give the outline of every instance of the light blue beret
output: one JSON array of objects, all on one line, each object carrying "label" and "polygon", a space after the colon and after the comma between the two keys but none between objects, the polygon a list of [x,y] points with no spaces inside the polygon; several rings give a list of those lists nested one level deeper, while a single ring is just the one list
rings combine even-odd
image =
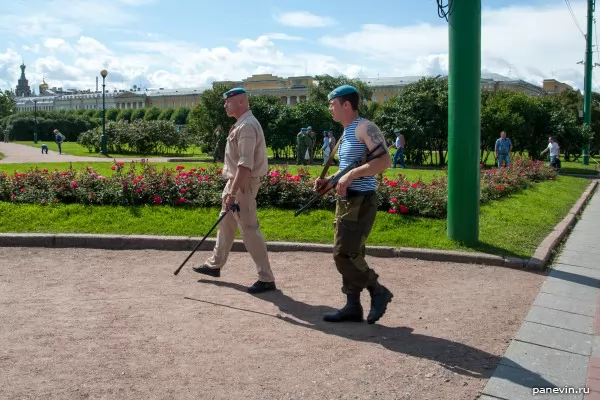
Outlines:
[{"label": "light blue beret", "polygon": [[246,93],[245,89],[241,88],[234,88],[224,93],[223,98],[226,99],[233,97],[240,94]]},{"label": "light blue beret", "polygon": [[332,91],[328,94],[328,100],[331,100],[338,97],[343,96],[354,93],[358,93],[357,89],[355,87],[348,85],[343,85],[338,87]]}]

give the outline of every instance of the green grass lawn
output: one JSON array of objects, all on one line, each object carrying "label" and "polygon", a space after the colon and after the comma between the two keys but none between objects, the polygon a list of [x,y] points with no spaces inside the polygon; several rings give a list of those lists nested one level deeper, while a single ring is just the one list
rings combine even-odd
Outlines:
[{"label": "green grass lawn", "polygon": [[[111,154],[107,156],[97,153],[91,153],[84,147],[75,142],[64,142],[62,146],[63,153],[78,156],[85,156],[101,158],[126,157],[137,158],[156,158],[160,157],[181,158],[190,158],[199,159],[205,162],[210,162],[212,159],[212,154],[208,154],[202,153],[198,147],[193,146],[183,153],[170,153],[151,155],[147,155],[128,152],[125,145],[123,154]],[[589,165],[584,165],[581,160],[577,162],[569,162],[563,161],[561,172],[567,174],[590,175],[595,175],[599,174],[600,166],[595,159],[590,159]],[[272,150],[268,147],[267,152],[271,163],[276,164],[287,164],[294,165],[296,160],[274,160]],[[15,141],[14,143],[26,145],[32,147],[39,148],[42,142],[35,144],[30,141]],[[485,164],[488,168],[494,166],[494,158],[491,154],[485,161]],[[436,166],[430,166],[418,167],[407,165],[410,170],[417,168],[423,170],[436,169]],[[57,151],[56,143],[47,143],[51,149]],[[316,158],[315,163],[319,163],[322,161]],[[321,153],[317,151],[317,156],[320,157]],[[528,156],[525,152],[524,157]],[[424,180],[429,178],[423,177]],[[394,152],[392,149],[392,157]],[[428,162],[430,157],[427,157]],[[426,174],[427,177],[431,176]]]},{"label": "green grass lawn", "polygon": [[[367,244],[372,245],[477,251],[508,256],[525,257],[531,256],[539,244],[554,227],[567,213],[589,184],[589,180],[572,177],[561,177],[557,180],[540,183],[522,192],[482,206],[480,212],[480,243],[474,246],[466,246],[446,238],[446,220],[409,217],[380,212]],[[0,203],[0,228],[2,232],[83,233],[169,235],[203,237],[218,218],[219,209],[193,209],[155,206],[125,207],[110,206],[58,205],[45,206],[24,204]],[[333,212],[313,209],[294,218],[294,210],[260,209],[259,216],[262,231],[267,241],[286,241],[324,243],[331,244],[333,240]]]},{"label": "green grass lawn", "polygon": [[[128,150],[127,146],[123,146],[122,150],[123,152],[119,154],[110,154],[106,156],[99,153],[89,152],[88,149],[80,145],[76,142],[63,142],[62,147],[62,152],[69,155],[80,156],[104,158],[123,157],[144,157],[148,158],[165,157],[201,157],[208,158],[209,156],[201,151],[198,147],[192,146],[182,153],[169,153],[149,155],[136,153]],[[36,148],[41,148],[41,143],[46,143],[51,151],[58,151],[58,148],[55,142],[47,142],[39,141],[37,145],[31,141],[14,141],[13,143],[25,145]],[[212,155],[210,157],[212,160]]]}]

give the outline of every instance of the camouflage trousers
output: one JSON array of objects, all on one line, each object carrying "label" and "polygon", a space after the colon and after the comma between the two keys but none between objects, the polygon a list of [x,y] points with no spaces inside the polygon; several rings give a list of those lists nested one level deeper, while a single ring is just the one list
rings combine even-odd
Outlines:
[{"label": "camouflage trousers", "polygon": [[358,294],[364,289],[375,284],[379,276],[370,268],[365,259],[366,241],[374,223],[376,216],[378,198],[375,191],[362,195],[354,194],[349,191],[349,195],[346,201],[338,199],[336,206],[336,211],[334,224],[335,232],[334,251],[333,256],[337,269],[342,276],[342,292],[346,294]]}]

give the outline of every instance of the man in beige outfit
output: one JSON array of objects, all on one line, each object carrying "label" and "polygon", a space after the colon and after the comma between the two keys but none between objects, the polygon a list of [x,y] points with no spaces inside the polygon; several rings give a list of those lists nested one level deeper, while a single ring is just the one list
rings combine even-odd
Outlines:
[{"label": "man in beige outfit", "polygon": [[[268,171],[268,165],[265,138],[261,125],[249,109],[248,96],[243,88],[234,88],[224,94],[225,102],[224,106],[228,116],[236,118],[236,122],[232,127],[227,138],[225,152],[223,174],[227,179],[227,183],[222,194],[222,211],[227,213],[219,225],[216,243],[212,256],[201,266],[191,268],[196,272],[220,278],[220,271],[226,262],[238,227],[242,233],[245,246],[257,267],[258,281],[248,288],[249,293],[259,293],[276,289],[274,278],[270,265],[265,241],[260,231],[257,216],[256,196],[260,186],[260,180]],[[238,204],[241,209],[238,213],[228,212],[234,203]]]}]

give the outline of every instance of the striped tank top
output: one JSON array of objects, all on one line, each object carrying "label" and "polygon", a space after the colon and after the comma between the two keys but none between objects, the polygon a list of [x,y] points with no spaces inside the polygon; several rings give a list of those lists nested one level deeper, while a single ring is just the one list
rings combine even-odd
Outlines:
[{"label": "striped tank top", "polygon": [[[344,129],[344,130],[338,150],[339,158],[339,166],[340,170],[344,168],[357,159],[362,158],[367,148],[365,144],[360,142],[356,137],[355,132],[355,128],[362,119],[360,116]],[[376,180],[374,176],[355,178],[348,189],[356,191],[371,191],[376,189]]]}]

